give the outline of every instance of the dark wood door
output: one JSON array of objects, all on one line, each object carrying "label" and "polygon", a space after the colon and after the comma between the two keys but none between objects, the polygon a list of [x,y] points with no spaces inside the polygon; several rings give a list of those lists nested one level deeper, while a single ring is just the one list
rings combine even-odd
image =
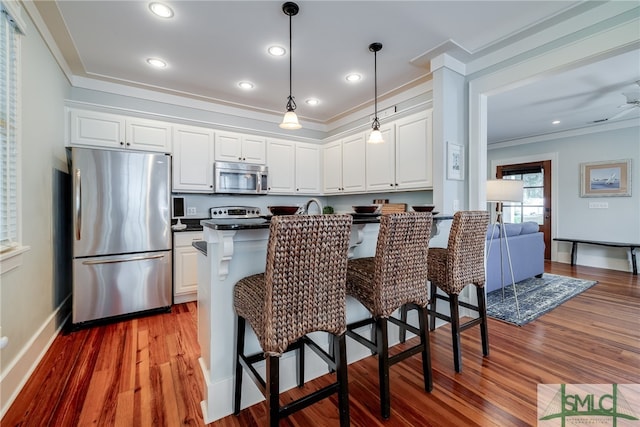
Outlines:
[{"label": "dark wood door", "polygon": [[505,177],[513,179],[522,179],[524,182],[524,197],[522,203],[509,203],[504,206],[505,211],[510,213],[515,222],[534,221],[539,224],[540,231],[544,233],[545,251],[545,259],[551,259],[551,214],[552,210],[551,201],[551,160],[517,164],[502,165],[497,167],[496,178],[501,179]]}]

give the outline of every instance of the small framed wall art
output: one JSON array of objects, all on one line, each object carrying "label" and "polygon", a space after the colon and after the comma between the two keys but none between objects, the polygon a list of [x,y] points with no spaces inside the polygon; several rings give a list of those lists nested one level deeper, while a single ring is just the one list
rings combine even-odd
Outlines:
[{"label": "small framed wall art", "polygon": [[611,197],[616,196],[620,197],[631,196],[631,159],[625,159],[621,160],[605,161],[585,163],[580,163],[580,178],[581,182],[580,197]]},{"label": "small framed wall art", "polygon": [[447,179],[452,180],[464,180],[464,146],[450,142],[447,142]]}]

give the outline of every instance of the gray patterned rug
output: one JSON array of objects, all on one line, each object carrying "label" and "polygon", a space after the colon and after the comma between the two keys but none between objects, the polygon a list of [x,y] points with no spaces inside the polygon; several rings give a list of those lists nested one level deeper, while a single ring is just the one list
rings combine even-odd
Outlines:
[{"label": "gray patterned rug", "polygon": [[487,293],[487,310],[488,316],[495,318],[520,326],[530,322],[584,291],[595,285],[598,281],[589,281],[575,278],[549,274],[545,273],[540,279],[535,277],[516,283],[516,288],[521,317],[518,317],[513,291],[513,285],[509,284],[504,286],[504,300],[502,294],[502,288]]}]

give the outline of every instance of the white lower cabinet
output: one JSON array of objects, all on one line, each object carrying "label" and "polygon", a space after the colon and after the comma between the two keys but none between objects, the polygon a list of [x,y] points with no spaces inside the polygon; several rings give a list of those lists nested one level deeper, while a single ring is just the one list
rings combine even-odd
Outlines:
[{"label": "white lower cabinet", "polygon": [[175,304],[191,301],[195,301],[197,297],[198,280],[197,275],[197,261],[198,251],[192,245],[192,241],[203,240],[203,232],[199,231],[187,231],[183,232],[174,232],[173,265],[174,299]]}]

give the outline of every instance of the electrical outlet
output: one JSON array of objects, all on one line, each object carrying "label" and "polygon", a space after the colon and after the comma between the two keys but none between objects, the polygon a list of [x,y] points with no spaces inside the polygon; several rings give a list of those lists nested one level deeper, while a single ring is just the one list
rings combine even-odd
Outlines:
[{"label": "electrical outlet", "polygon": [[187,215],[196,215],[197,213],[196,207],[189,207],[187,210]]},{"label": "electrical outlet", "polygon": [[607,209],[608,207],[608,202],[589,202],[589,208],[592,209]]}]

